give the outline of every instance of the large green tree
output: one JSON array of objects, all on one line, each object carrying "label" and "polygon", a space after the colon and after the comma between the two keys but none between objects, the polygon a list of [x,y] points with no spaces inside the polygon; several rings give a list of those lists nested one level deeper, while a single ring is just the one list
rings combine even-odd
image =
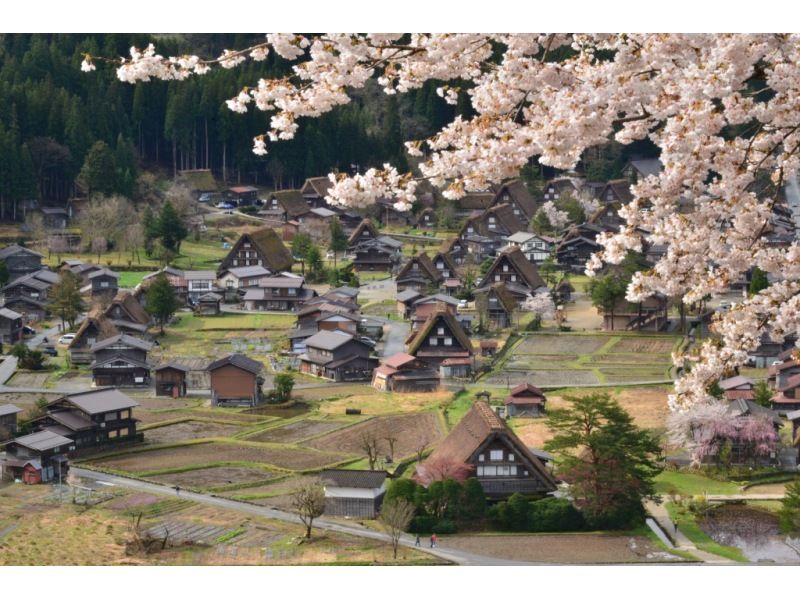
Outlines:
[{"label": "large green tree", "polygon": [[110,195],[117,191],[117,176],[114,152],[104,141],[97,141],[92,145],[85,158],[79,177],[89,192]]},{"label": "large green tree", "polygon": [[781,508],[779,512],[779,523],[781,531],[787,534],[796,535],[800,530],[800,480],[796,480],[791,484],[787,485]]},{"label": "large green tree", "polygon": [[559,454],[559,474],[570,486],[570,493],[589,524],[597,528],[621,528],[633,526],[643,520],[644,512],[642,500],[654,495],[654,478],[661,470],[658,460],[660,456],[660,446],[650,432],[638,428],[625,410],[607,394],[593,394],[580,397],[564,396],[567,408],[549,410],[548,426],[555,436],[544,447]]},{"label": "large green tree", "polygon": [[54,284],[50,289],[48,305],[50,310],[58,316],[61,320],[63,329],[67,323],[70,328],[74,328],[75,322],[80,314],[85,310],[85,305],[80,292],[81,280],[79,276],[67,270],[62,272],[60,281]]},{"label": "large green tree", "polygon": [[180,305],[174,290],[165,274],[161,273],[155,279],[148,289],[146,297],[146,310],[155,318],[159,325],[161,334],[164,334],[164,326],[176,312]]},{"label": "large green tree", "polygon": [[338,218],[335,217],[331,219],[330,226],[330,242],[329,246],[334,255],[334,269],[337,269],[337,257],[338,253],[347,249],[348,238]]},{"label": "large green tree", "polygon": [[178,214],[171,202],[165,202],[160,211],[157,224],[158,235],[164,248],[171,252],[178,253],[182,242],[188,235],[188,229],[183,221]]}]

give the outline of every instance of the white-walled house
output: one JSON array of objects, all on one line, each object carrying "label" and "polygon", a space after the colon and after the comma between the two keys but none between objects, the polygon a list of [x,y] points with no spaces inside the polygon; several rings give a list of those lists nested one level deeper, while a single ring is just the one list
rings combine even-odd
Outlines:
[{"label": "white-walled house", "polygon": [[541,263],[551,256],[556,240],[547,236],[529,232],[518,232],[508,237],[508,243],[507,247],[519,247],[528,260],[535,263]]}]

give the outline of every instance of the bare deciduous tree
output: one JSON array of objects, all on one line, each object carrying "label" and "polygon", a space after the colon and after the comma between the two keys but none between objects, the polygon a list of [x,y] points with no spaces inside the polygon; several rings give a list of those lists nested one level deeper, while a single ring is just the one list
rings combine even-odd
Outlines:
[{"label": "bare deciduous tree", "polygon": [[374,432],[368,431],[370,432],[362,432],[360,438],[361,447],[365,454],[368,460],[370,470],[374,470],[378,459],[379,447],[379,441]]},{"label": "bare deciduous tree", "polygon": [[397,436],[390,432],[384,438],[384,439],[388,445],[389,451],[389,456],[392,462],[394,462],[395,445],[398,440]]},{"label": "bare deciduous tree", "polygon": [[393,552],[393,558],[397,558],[399,543],[403,533],[407,530],[415,514],[415,506],[405,499],[399,498],[383,503],[379,517],[379,521],[389,537]]},{"label": "bare deciduous tree", "polygon": [[305,538],[310,539],[313,522],[314,519],[321,516],[324,512],[325,504],[325,499],[323,486],[318,482],[308,482],[301,486],[293,493],[291,503],[293,509],[298,515],[301,521],[306,528]]},{"label": "bare deciduous tree", "polygon": [[39,246],[44,242],[47,232],[42,214],[38,212],[31,212],[27,217],[25,223],[30,235],[32,238],[34,245]]},{"label": "bare deciduous tree", "polygon": [[415,451],[417,463],[421,463],[423,459],[425,451],[426,451],[429,445],[428,440],[423,438],[418,441]]},{"label": "bare deciduous tree", "polygon": [[69,246],[66,238],[60,234],[51,234],[48,238],[48,257],[51,253],[55,253],[60,263],[62,254],[69,251]]}]

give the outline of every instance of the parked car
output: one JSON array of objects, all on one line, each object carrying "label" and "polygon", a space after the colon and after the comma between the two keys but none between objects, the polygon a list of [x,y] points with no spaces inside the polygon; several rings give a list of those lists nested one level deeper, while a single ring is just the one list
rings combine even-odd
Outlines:
[{"label": "parked car", "polygon": [[42,352],[47,355],[54,357],[58,355],[57,349],[53,346],[48,345],[42,348]]},{"label": "parked car", "polygon": [[68,345],[69,344],[73,341],[75,337],[75,333],[69,333],[60,337],[58,344],[64,345]]},{"label": "parked car", "polygon": [[210,193],[204,193],[199,196],[198,201],[201,202],[205,203],[206,202],[210,202],[213,198],[212,194]]},{"label": "parked car", "polygon": [[37,333],[34,329],[29,326],[23,326],[23,335],[26,336],[33,336]]},{"label": "parked car", "polygon": [[225,210],[232,210],[235,206],[232,204],[228,202],[220,202],[214,207]]},{"label": "parked car", "polygon": [[461,308],[466,308],[468,304],[468,301],[464,299],[460,300],[459,301],[458,307]]}]

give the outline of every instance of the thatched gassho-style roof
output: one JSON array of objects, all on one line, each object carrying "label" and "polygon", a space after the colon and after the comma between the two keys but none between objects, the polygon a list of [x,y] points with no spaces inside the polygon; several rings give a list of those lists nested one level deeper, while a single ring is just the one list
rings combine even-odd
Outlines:
[{"label": "thatched gassho-style roof", "polygon": [[432,312],[418,332],[417,330],[411,340],[407,350],[408,354],[413,355],[419,350],[425,339],[434,327],[441,324],[445,326],[453,336],[456,341],[470,355],[474,354],[471,342],[466,332],[453,315],[448,312],[438,308],[436,312]]}]

